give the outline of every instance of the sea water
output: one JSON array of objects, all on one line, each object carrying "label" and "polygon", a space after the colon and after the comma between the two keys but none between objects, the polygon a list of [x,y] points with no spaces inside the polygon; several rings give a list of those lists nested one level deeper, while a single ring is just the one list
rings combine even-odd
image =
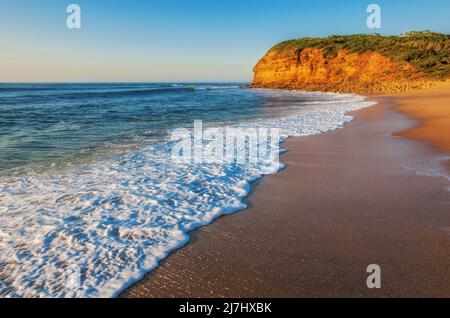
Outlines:
[{"label": "sea water", "polygon": [[235,212],[246,208],[243,200],[249,191],[251,182],[268,173],[257,164],[241,164],[230,162],[177,164],[171,160],[170,153],[173,143],[169,136],[175,128],[192,126],[194,120],[202,120],[205,127],[264,127],[281,129],[281,142],[290,136],[319,134],[339,128],[353,118],[347,113],[375,104],[355,95],[248,89],[239,83],[202,84],[190,83],[118,83],[114,84],[0,84],[0,297],[112,297],[153,269],[172,251],[189,242],[189,231],[209,223],[222,214]]}]

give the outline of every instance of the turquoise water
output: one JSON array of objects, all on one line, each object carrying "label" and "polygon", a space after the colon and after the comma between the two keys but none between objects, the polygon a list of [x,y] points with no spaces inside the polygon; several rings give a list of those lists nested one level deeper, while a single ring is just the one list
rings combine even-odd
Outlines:
[{"label": "turquoise water", "polygon": [[268,173],[275,173],[276,169],[269,170],[259,162],[253,163],[221,162],[213,163],[193,162],[180,164],[173,161],[170,155],[175,142],[168,140],[173,128],[192,126],[194,120],[203,120],[205,126],[279,128],[282,141],[289,136],[318,134],[339,128],[353,118],[346,113],[374,104],[359,96],[347,95],[244,89],[238,84],[190,84],[0,84],[0,297],[112,297],[153,269],[172,251],[189,242],[189,231],[211,222],[220,215],[236,212],[246,207],[244,201],[253,181]]},{"label": "turquoise water", "polygon": [[289,103],[289,96],[274,98],[253,90],[241,89],[242,83],[232,83],[220,84],[216,83],[202,84],[187,83],[179,84],[144,84],[0,84],[0,171],[36,164],[48,164],[75,160],[79,157],[86,157],[97,151],[107,151],[117,145],[131,145],[157,141],[166,138],[169,132],[176,127],[190,125],[196,118],[209,123],[235,122],[241,120],[251,120],[262,117],[278,116],[281,111],[280,106]]}]

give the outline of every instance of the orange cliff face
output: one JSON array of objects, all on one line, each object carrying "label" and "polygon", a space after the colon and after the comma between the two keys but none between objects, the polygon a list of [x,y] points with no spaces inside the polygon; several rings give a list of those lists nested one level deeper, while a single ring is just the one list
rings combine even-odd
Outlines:
[{"label": "orange cliff face", "polygon": [[426,78],[423,74],[408,63],[395,61],[376,52],[350,53],[344,50],[339,51],[333,56],[325,56],[320,48],[307,48],[300,51],[293,49],[279,51],[272,49],[262,58],[254,68],[254,79],[251,87],[291,89],[297,89],[313,91],[358,92],[370,93],[377,92],[407,91],[431,86],[432,82]]}]

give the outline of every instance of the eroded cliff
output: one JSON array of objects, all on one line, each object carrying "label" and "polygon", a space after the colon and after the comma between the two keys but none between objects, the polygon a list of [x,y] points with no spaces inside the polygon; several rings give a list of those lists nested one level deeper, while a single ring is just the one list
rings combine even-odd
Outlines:
[{"label": "eroded cliff", "polygon": [[[428,54],[427,58],[432,54],[433,46],[428,49],[431,53],[423,52],[423,47],[416,49],[412,46],[407,46],[407,57],[394,58],[393,52],[381,49],[379,43],[372,48],[368,41],[361,49],[356,49],[350,45],[342,45],[350,37],[342,37],[338,45],[331,46],[333,50],[319,42],[311,42],[311,38],[298,44],[286,42],[271,49],[258,63],[254,68],[254,74],[253,87],[296,89],[315,91],[360,92],[380,92],[413,90],[431,86],[436,81],[447,77],[447,60],[448,38],[444,38],[443,46],[436,59],[441,65],[433,66],[430,61],[426,66],[422,67],[419,59],[413,60],[409,56],[423,56],[419,54]],[[385,37],[378,36],[374,39]],[[340,37],[332,37],[336,39]]]}]

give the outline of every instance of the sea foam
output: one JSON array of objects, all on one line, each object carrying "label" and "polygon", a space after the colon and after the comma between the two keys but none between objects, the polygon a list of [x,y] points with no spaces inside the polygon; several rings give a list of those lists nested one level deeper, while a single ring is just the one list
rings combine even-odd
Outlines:
[{"label": "sea foam", "polygon": [[[265,173],[258,164],[246,165],[232,163],[216,164],[173,164],[170,158],[171,141],[161,143],[119,153],[102,161],[70,167],[43,174],[31,173],[20,176],[0,177],[0,297],[109,297],[114,296],[157,266],[171,251],[188,243],[189,231],[212,222],[218,216],[247,208],[243,200],[249,192],[251,182],[261,177]],[[273,91],[269,94],[288,94],[313,97],[316,101],[305,103],[295,111],[278,118],[261,118],[256,121],[238,124],[242,126],[280,128],[283,140],[290,136],[319,134],[339,128],[353,119],[348,113],[375,104],[360,96],[348,95]]]}]

